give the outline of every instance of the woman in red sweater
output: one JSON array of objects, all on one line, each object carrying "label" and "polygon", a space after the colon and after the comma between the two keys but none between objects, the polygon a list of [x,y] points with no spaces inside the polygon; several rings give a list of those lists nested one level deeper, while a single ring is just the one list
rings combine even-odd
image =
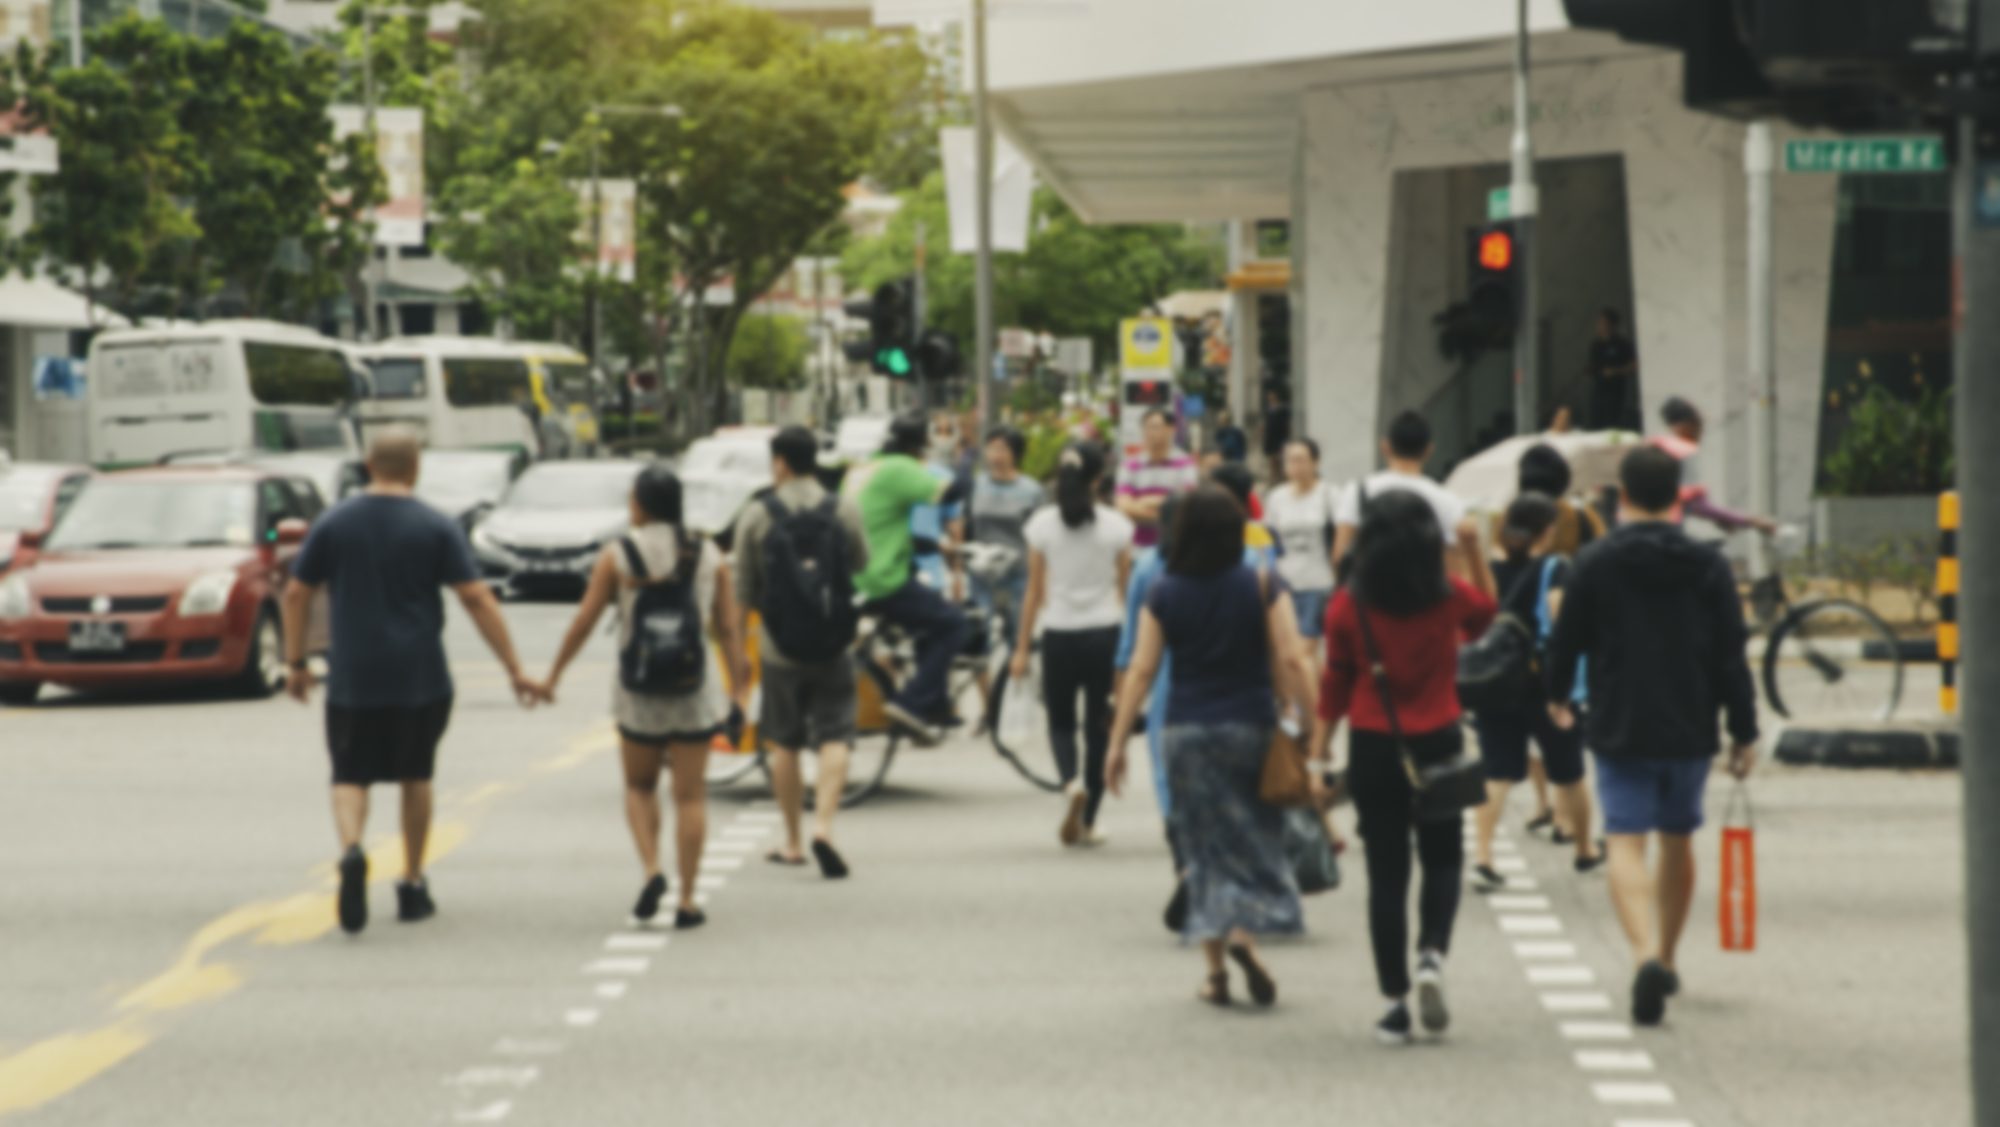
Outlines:
[{"label": "woman in red sweater", "polygon": [[1312,749],[1317,760],[1330,758],[1332,732],[1345,717],[1351,729],[1348,779],[1366,852],[1371,938],[1380,988],[1390,1007],[1376,1029],[1384,1043],[1408,1044],[1414,1033],[1408,998],[1413,985],[1408,962],[1408,890],[1412,872],[1412,838],[1422,870],[1415,984],[1422,1025],[1431,1033],[1442,1033],[1449,1024],[1442,974],[1459,899],[1464,856],[1462,820],[1422,821],[1415,817],[1415,799],[1362,636],[1359,615],[1366,614],[1400,728],[1418,761],[1427,764],[1454,756],[1464,747],[1456,685],[1457,654],[1462,641],[1485,631],[1497,614],[1488,567],[1469,527],[1461,535],[1477,586],[1446,576],[1443,534],[1428,504],[1414,492],[1384,492],[1369,502],[1358,535],[1353,574],[1329,604],[1325,633],[1326,657]]}]

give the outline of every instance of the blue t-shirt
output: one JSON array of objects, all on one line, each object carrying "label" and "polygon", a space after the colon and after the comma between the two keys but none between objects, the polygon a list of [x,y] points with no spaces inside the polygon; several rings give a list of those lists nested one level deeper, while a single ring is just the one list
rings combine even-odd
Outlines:
[{"label": "blue t-shirt", "polygon": [[1160,623],[1172,662],[1171,692],[1166,718],[1169,725],[1246,723],[1268,726],[1276,722],[1276,707],[1268,651],[1265,608],[1257,570],[1240,566],[1213,578],[1197,579],[1162,572],[1147,595],[1147,608]]},{"label": "blue t-shirt", "polygon": [[457,524],[415,498],[363,494],[339,503],[315,524],[294,565],[294,575],[304,583],[331,589],[331,640],[328,702],[346,708],[416,707],[447,699],[454,693],[442,640],[444,613],[441,588],[475,581],[480,574],[465,536]]}]

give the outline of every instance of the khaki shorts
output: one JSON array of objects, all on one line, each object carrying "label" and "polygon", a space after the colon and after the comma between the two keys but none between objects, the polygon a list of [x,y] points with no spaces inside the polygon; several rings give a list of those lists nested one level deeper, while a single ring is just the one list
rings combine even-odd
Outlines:
[{"label": "khaki shorts", "polygon": [[855,737],[857,704],[855,670],[852,658],[844,656],[832,662],[803,664],[764,663],[762,670],[762,705],[758,722],[760,739],[767,747],[811,751],[831,743],[851,743]]}]

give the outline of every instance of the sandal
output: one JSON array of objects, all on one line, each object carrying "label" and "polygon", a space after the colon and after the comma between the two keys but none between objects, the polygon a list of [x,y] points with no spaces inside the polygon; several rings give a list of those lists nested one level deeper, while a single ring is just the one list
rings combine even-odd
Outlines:
[{"label": "sandal", "polygon": [[825,878],[831,880],[843,879],[849,875],[849,869],[842,857],[831,844],[823,839],[815,838],[811,846],[812,854]]},{"label": "sandal", "polygon": [[788,857],[780,850],[772,850],[765,858],[768,863],[789,867],[804,867],[807,863],[807,859],[802,855],[795,857]]},{"label": "sandal", "polygon": [[1229,976],[1226,970],[1212,973],[1207,978],[1205,987],[1196,995],[1199,1000],[1218,1007],[1227,1007],[1231,1004]]},{"label": "sandal", "polygon": [[687,930],[700,927],[706,922],[705,914],[699,909],[676,909],[674,924],[676,930]]},{"label": "sandal", "polygon": [[1247,946],[1233,945],[1228,948],[1229,957],[1244,971],[1252,999],[1259,1007],[1268,1007],[1274,1004],[1277,998],[1277,985]]}]

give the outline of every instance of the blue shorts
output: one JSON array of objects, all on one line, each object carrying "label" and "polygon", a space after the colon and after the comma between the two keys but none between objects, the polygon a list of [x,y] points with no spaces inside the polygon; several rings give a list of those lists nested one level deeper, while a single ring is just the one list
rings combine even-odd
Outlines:
[{"label": "blue shorts", "polygon": [[1331,595],[1330,591],[1301,591],[1295,590],[1291,592],[1301,634],[1308,639],[1319,639],[1323,637],[1326,614]]},{"label": "blue shorts", "polygon": [[1712,767],[1712,758],[1686,759],[1624,759],[1600,755],[1596,757],[1598,791],[1606,833],[1634,835],[1658,832],[1673,835],[1691,835],[1703,825],[1703,792]]}]

